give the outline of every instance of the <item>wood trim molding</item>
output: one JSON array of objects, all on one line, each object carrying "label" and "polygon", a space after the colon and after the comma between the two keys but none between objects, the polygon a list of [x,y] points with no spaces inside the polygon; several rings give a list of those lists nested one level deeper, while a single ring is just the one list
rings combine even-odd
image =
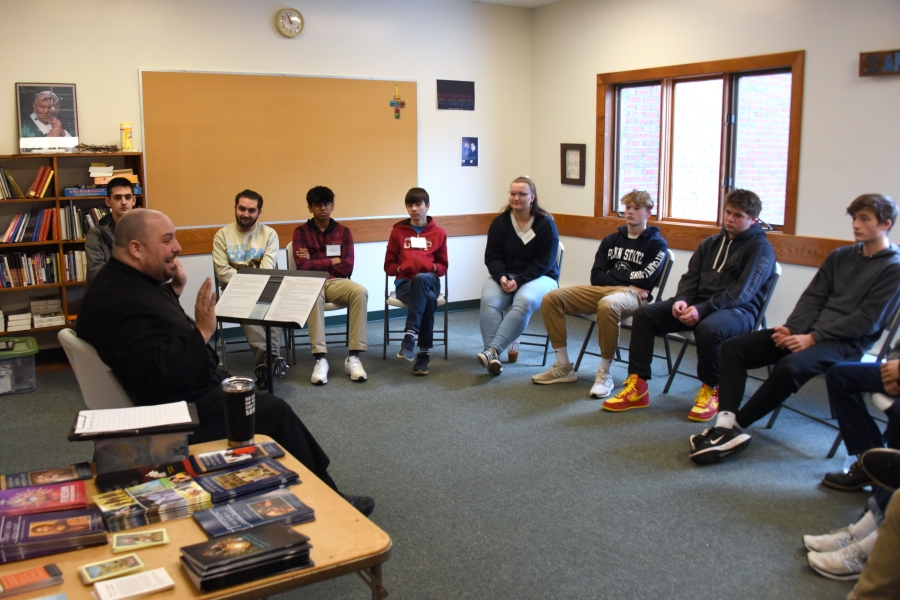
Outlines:
[{"label": "wood trim molding", "polygon": [[[484,214],[436,216],[439,225],[445,229],[450,237],[485,235],[497,213],[482,213]],[[388,239],[392,226],[401,219],[392,217],[351,220],[342,222],[352,229],[354,241],[359,243],[384,241]],[[177,230],[178,241],[182,247],[182,255],[212,254],[213,237],[220,227],[206,227],[204,228],[186,228]],[[293,230],[305,220],[292,223],[281,223],[269,225],[278,233],[280,248],[292,241]]]},{"label": "wood trim molding", "polygon": [[[791,264],[818,268],[824,261],[828,254],[839,247],[852,244],[852,241],[792,235],[776,232],[769,232],[768,238],[775,250],[777,260],[785,264]],[[621,219],[605,217],[594,217],[574,215],[554,214],[560,235],[600,240],[623,224]],[[694,252],[702,240],[719,232],[720,228],[703,225],[687,225],[662,222],[652,224],[659,227],[670,248]]]}]

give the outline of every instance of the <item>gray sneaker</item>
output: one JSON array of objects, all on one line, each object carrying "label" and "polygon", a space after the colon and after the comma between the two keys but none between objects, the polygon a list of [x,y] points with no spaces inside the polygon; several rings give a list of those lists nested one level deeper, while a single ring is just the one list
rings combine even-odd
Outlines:
[{"label": "gray sneaker", "polygon": [[819,574],[829,579],[845,581],[857,580],[865,565],[867,558],[860,548],[858,542],[854,541],[843,548],[830,552],[808,552],[808,561],[811,567]]},{"label": "gray sneaker", "polygon": [[848,526],[831,532],[827,534],[814,536],[812,535],[804,535],[803,540],[804,544],[808,550],[821,553],[839,550],[851,544],[854,540],[850,532],[852,528]]},{"label": "gray sneaker", "polygon": [[543,384],[547,385],[552,384],[573,382],[577,381],[577,374],[572,363],[565,365],[554,363],[548,370],[532,377],[532,381],[537,384]]},{"label": "gray sneaker", "polygon": [[477,357],[482,366],[492,375],[499,375],[502,371],[502,364],[499,358],[499,352],[493,346],[489,346],[488,348],[477,355]]},{"label": "gray sneaker", "polygon": [[590,391],[590,397],[596,399],[601,399],[609,396],[614,386],[613,379],[610,373],[603,369],[599,369],[596,375],[594,384]]}]

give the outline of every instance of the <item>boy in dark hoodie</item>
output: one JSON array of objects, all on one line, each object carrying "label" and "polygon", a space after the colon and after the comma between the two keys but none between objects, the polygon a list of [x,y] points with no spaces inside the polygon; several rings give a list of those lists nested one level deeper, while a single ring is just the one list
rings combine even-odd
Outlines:
[{"label": "boy in dark hoodie", "polygon": [[649,192],[633,190],[619,200],[625,212],[625,224],[612,233],[604,237],[596,254],[590,277],[591,284],[574,286],[552,290],[543,297],[541,307],[544,323],[557,359],[548,370],[532,377],[533,383],[548,384],[575,382],[577,376],[567,354],[565,314],[596,313],[601,360],[590,394],[591,398],[605,398],[610,394],[613,384],[610,368],[617,348],[621,319],[631,315],[651,300],[650,292],[656,284],[666,259],[667,243],[659,234],[659,227],[646,226],[654,204]]},{"label": "boy in dark hoodie", "polygon": [[647,407],[650,403],[647,382],[651,377],[651,366],[655,336],[687,330],[693,330],[697,346],[698,362],[697,373],[702,384],[688,418],[697,421],[708,421],[716,415],[718,408],[719,359],[722,345],[728,339],[751,331],[768,289],[775,266],[774,250],[756,220],[762,208],[760,199],[752,191],[737,189],[725,196],[724,225],[720,233],[702,241],[690,260],[687,271],[680,280],[676,295],[673,299],[648,305],[635,312],[629,350],[629,376],[623,389],[614,397],[604,402],[602,409],[614,412]]},{"label": "boy in dark hoodie", "polygon": [[[448,258],[445,230],[435,224],[432,218],[427,216],[430,200],[427,191],[421,188],[411,188],[404,199],[410,218],[396,223],[391,232],[386,252],[384,268],[387,275],[395,276],[396,298],[408,305],[405,335],[398,354],[398,358],[415,361],[412,372],[417,375],[427,375],[433,339],[434,315],[441,289],[440,278],[447,274]],[[416,355],[415,349],[417,336],[419,351]]]},{"label": "boy in dark hoodie", "polygon": [[[773,410],[811,378],[824,372],[837,363],[860,360],[864,352],[874,344],[897,307],[900,276],[900,248],[890,242],[888,235],[899,211],[891,198],[878,194],[865,194],[854,200],[846,210],[853,219],[854,245],[839,248],[830,254],[804,292],[784,325],[740,336],[726,343],[722,351],[722,383],[720,393],[720,411],[714,427],[690,438],[692,461],[699,464],[711,464],[730,454],[742,451],[750,443],[750,436],[738,429],[747,427]],[[741,408],[748,369],[774,365],[770,376]]]},{"label": "boy in dark hoodie", "polygon": [[135,207],[134,184],[126,178],[116,177],[107,184],[107,193],[106,204],[110,210],[109,214],[103,217],[86,235],[85,252],[87,265],[86,284],[89,285],[111,257],[115,230],[115,225],[124,214]]}]

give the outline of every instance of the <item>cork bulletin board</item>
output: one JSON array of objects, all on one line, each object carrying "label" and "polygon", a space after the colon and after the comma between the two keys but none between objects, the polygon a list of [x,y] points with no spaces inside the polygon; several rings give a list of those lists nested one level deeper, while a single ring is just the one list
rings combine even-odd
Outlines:
[{"label": "cork bulletin board", "polygon": [[[306,190],[317,185],[329,186],[336,194],[336,216],[343,218],[404,214],[403,199],[407,190],[417,185],[417,123],[416,82],[289,76],[156,71],[141,71],[141,86],[145,175],[151,207],[167,214],[177,227],[197,227],[228,223],[234,219],[233,196],[248,187],[264,196],[263,222],[298,221],[309,218],[305,198]],[[397,112],[391,104],[397,90],[404,104]]]}]

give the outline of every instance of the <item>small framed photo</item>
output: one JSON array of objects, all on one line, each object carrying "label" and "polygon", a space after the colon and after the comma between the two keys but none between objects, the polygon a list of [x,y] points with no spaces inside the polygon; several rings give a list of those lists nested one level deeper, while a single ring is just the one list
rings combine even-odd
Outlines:
[{"label": "small framed photo", "polygon": [[87,585],[100,581],[144,571],[146,567],[142,560],[135,554],[128,554],[123,556],[89,564],[79,567],[79,572],[83,582]]},{"label": "small framed photo", "polygon": [[461,150],[461,166],[466,167],[478,167],[478,137],[462,137]]},{"label": "small framed photo", "polygon": [[586,144],[569,144],[563,143],[561,146],[561,184],[584,186],[586,173]]},{"label": "small framed photo", "polygon": [[20,146],[21,153],[49,152],[71,152],[78,143],[78,127],[76,93],[75,84],[16,83],[16,92]]},{"label": "small framed photo", "polygon": [[169,543],[169,537],[165,529],[160,529],[129,533],[121,533],[113,534],[111,547],[113,554],[138,550]]}]

